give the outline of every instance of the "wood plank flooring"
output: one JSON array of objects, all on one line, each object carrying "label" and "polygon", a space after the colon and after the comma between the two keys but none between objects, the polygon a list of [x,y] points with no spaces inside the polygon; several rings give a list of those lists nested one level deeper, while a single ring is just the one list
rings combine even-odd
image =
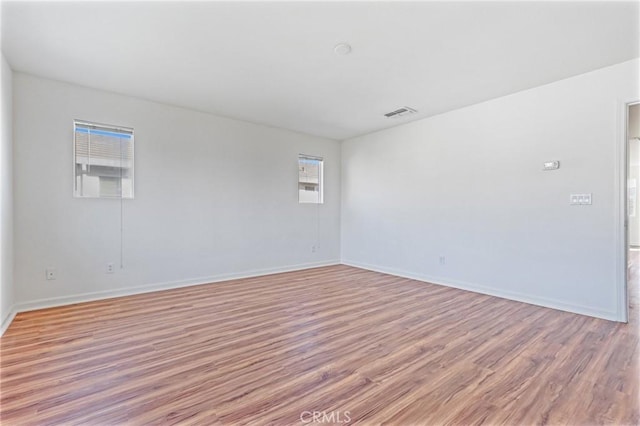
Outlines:
[{"label": "wood plank flooring", "polygon": [[18,314],[0,342],[0,420],[3,425],[58,424],[86,425],[153,424],[307,424],[313,421],[340,424],[533,424],[639,424],[639,343],[637,326],[615,323],[344,266],[333,266],[146,294]]}]

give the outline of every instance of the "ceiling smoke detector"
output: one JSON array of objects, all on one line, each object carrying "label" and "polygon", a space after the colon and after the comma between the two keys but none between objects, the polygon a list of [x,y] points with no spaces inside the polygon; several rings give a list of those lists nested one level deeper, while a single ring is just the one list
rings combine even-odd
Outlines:
[{"label": "ceiling smoke detector", "polygon": [[401,117],[407,115],[413,114],[417,112],[418,111],[414,109],[409,107],[404,107],[400,108],[391,112],[384,114],[385,117],[390,118],[394,118]]},{"label": "ceiling smoke detector", "polygon": [[334,48],[334,52],[338,55],[346,55],[350,53],[352,49],[350,45],[346,43],[338,43]]}]

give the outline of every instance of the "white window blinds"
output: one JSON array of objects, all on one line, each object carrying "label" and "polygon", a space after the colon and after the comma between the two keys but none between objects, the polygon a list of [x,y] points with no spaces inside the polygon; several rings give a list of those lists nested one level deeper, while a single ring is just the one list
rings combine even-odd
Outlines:
[{"label": "white window blinds", "polygon": [[78,197],[119,198],[133,198],[134,158],[134,136],[133,129],[74,120],[74,195]]},{"label": "white window blinds", "polygon": [[314,157],[303,155],[299,155],[299,174],[298,183],[299,203],[310,203],[323,204],[323,159],[319,157]]}]

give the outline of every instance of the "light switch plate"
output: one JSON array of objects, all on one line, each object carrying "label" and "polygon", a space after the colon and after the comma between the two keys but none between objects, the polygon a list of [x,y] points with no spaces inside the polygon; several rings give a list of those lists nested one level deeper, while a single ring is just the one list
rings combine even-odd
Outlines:
[{"label": "light switch plate", "polygon": [[591,205],[592,203],[592,194],[590,193],[583,193],[581,194],[570,194],[570,199],[569,201],[570,205]]}]

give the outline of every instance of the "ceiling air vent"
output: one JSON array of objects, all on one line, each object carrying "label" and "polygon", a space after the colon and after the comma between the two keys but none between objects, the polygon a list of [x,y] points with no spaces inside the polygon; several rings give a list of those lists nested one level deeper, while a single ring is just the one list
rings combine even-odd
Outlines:
[{"label": "ceiling air vent", "polygon": [[403,107],[388,113],[384,114],[386,118],[394,118],[403,116],[416,113],[417,111],[414,109],[407,107]]}]

